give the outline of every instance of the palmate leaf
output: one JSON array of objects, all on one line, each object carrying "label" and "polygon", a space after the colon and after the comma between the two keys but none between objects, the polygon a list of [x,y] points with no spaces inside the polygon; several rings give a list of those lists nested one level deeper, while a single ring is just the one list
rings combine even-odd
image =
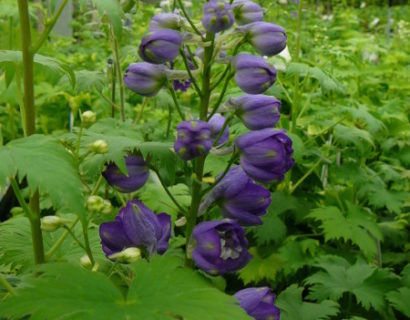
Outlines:
[{"label": "palmate leaf", "polygon": [[130,286],[129,291],[124,298],[117,287],[103,274],[86,270],[67,264],[46,264],[39,269],[45,272],[38,278],[31,278],[17,291],[18,295],[4,300],[0,305],[0,316],[17,319],[30,313],[32,320],[49,319],[146,319],[155,320],[177,319],[196,320],[233,319],[250,319],[233,298],[213,288],[202,278],[190,269],[182,267],[179,258],[165,256],[161,257],[152,257],[151,262],[140,261],[135,264],[135,276]]},{"label": "palmate leaf", "polygon": [[[76,82],[75,74],[70,66],[65,63],[54,58],[48,57],[43,55],[35,54],[34,57],[34,63],[41,66],[46,68],[52,73],[56,73],[66,75],[70,81],[73,88]],[[6,72],[9,72],[13,69],[10,69],[10,64],[13,65],[17,63],[20,64],[22,61],[22,51],[4,50],[0,50],[0,68],[3,66],[7,66]]]},{"label": "palmate leaf", "polygon": [[265,279],[274,280],[278,271],[281,270],[285,262],[285,260],[280,256],[276,254],[272,254],[266,258],[262,258],[258,253],[256,248],[250,248],[249,251],[253,257],[246,267],[245,267],[239,271],[239,275],[245,284],[248,284],[252,282],[258,282]]},{"label": "palmate leaf", "polygon": [[266,215],[260,218],[264,221],[262,225],[250,228],[248,229],[255,235],[258,245],[262,245],[271,241],[273,242],[277,242],[281,240],[285,237],[286,233],[286,226],[282,220],[279,215],[287,211],[295,209],[298,207],[298,202],[296,198],[290,195],[283,193],[279,192],[271,193],[271,204],[269,207]]},{"label": "palmate leaf", "polygon": [[[90,128],[83,131],[81,143],[82,145],[81,154],[88,153],[90,145],[97,140],[105,140],[108,144],[108,152],[104,154],[95,154],[88,156],[83,163],[85,170],[90,177],[97,177],[103,168],[104,164],[111,161],[115,163],[123,173],[127,173],[124,157],[129,151],[138,150],[145,156],[152,155],[151,162],[159,168],[163,166],[167,167],[172,166],[174,170],[177,162],[179,161],[174,151],[172,142],[144,142],[142,138],[141,128],[129,121],[124,122],[110,118],[97,122]],[[70,134],[65,137],[75,146],[77,139],[77,134]],[[172,173],[173,169],[168,172]]]},{"label": "palmate leaf", "polygon": [[376,244],[374,239],[382,240],[383,237],[378,225],[372,216],[361,208],[357,207],[351,203],[347,202],[347,213],[345,214],[340,211],[337,207],[332,206],[313,209],[307,218],[312,218],[321,222],[321,228],[324,231],[325,241],[343,239],[345,242],[350,241],[359,247],[365,255],[371,257],[376,253],[377,249]]},{"label": "palmate leaf", "polygon": [[43,135],[34,135],[29,137],[15,140],[5,146],[0,148],[0,184],[4,185],[9,177],[13,177],[18,173],[20,180],[27,176],[28,187],[32,193],[37,189],[49,195],[55,207],[59,208],[61,212],[77,214],[83,219],[85,219],[84,197],[82,191],[82,184],[75,167],[73,159],[64,147],[54,139]]},{"label": "palmate leaf", "polygon": [[387,294],[387,298],[394,308],[398,310],[405,315],[405,316],[410,317],[410,303],[409,305],[410,297],[410,288],[408,287],[403,287],[395,291],[390,292]]},{"label": "palmate leaf", "polygon": [[319,303],[304,302],[302,299],[303,288],[299,288],[295,284],[290,286],[278,296],[275,303],[281,310],[280,320],[315,320],[328,319],[332,316],[336,316],[339,312],[339,305],[336,301],[324,300]]},{"label": "palmate leaf", "polygon": [[341,124],[335,125],[334,133],[335,141],[343,145],[355,145],[362,153],[370,147],[374,147],[374,143],[373,139],[371,135],[368,131],[352,126],[347,126]]},{"label": "palmate leaf", "polygon": [[371,307],[380,312],[386,308],[386,303],[385,294],[399,286],[399,277],[387,269],[379,269],[360,260],[357,261],[354,265],[350,265],[345,259],[335,256],[323,256],[318,261],[316,266],[324,270],[318,272],[307,278],[305,282],[312,286],[309,298],[315,299],[322,301],[326,299],[339,300],[345,292],[352,293],[360,304],[368,311]]}]

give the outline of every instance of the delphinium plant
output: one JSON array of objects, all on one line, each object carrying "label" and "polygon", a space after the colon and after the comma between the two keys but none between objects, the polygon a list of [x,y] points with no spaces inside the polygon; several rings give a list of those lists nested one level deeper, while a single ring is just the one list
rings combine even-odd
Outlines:
[{"label": "delphinium plant", "polygon": [[[275,83],[277,70],[261,56],[241,52],[241,46],[246,43],[250,44],[259,55],[272,56],[278,54],[285,48],[287,38],[285,30],[280,26],[263,21],[263,8],[251,1],[236,0],[231,4],[224,1],[212,0],[204,5],[201,25],[187,14],[182,2],[178,1],[178,9],[171,13],[161,13],[154,16],[139,46],[139,56],[144,61],[130,64],[125,72],[124,81],[127,88],[145,97],[155,96],[161,89],[169,90],[180,119],[177,129],[174,151],[188,166],[192,175],[186,178],[190,185],[192,201],[186,209],[177,203],[183,214],[182,223],[186,221],[184,235],[186,240],[185,257],[187,266],[197,267],[210,275],[222,275],[240,270],[252,259],[245,234],[244,227],[262,224],[260,217],[264,215],[270,203],[270,192],[268,187],[271,183],[283,180],[286,173],[294,165],[292,142],[284,130],[275,128],[280,116],[280,101],[272,96],[262,94]],[[114,222],[103,223],[99,228],[103,249],[108,258],[114,260],[131,247],[140,248],[142,256],[147,258],[154,253],[162,254],[166,251],[172,227],[170,217],[165,214],[156,215],[139,200],[129,200],[119,213]],[[126,160],[129,178],[111,165],[103,174],[109,184],[123,192],[136,190],[145,183],[150,164],[140,156],[130,155]],[[274,305],[274,297],[267,288],[249,288],[235,294],[245,310],[256,319],[279,319],[279,310]],[[204,182],[204,165],[210,153],[231,155],[225,169],[210,183]],[[188,110],[182,110],[176,94],[177,89],[188,90],[180,81],[192,86],[189,90],[194,90],[199,102]],[[250,131],[242,134],[229,136],[229,123],[241,120]],[[244,92],[241,96],[229,99],[225,97],[227,87],[234,83]],[[186,70],[176,70],[174,61],[178,56],[184,63]],[[208,214],[213,205],[218,207],[217,214]],[[224,72],[215,73],[219,64],[224,65]]]},{"label": "delphinium plant", "polygon": [[[280,118],[280,100],[264,94],[275,82],[278,71],[263,57],[279,54],[286,46],[287,36],[283,27],[263,21],[263,9],[253,1],[239,0],[229,2],[214,0],[204,3],[201,22],[189,15],[182,0],[173,2],[173,11],[160,13],[152,17],[147,32],[141,40],[138,52],[141,61],[130,64],[122,76],[115,25],[111,22],[109,30],[113,46],[113,90],[116,80],[120,86],[120,106],[111,101],[113,112],[119,108],[123,126],[127,126],[123,85],[146,100],[166,90],[174,103],[169,112],[167,135],[176,116],[175,139],[172,148],[165,148],[184,169],[178,179],[188,186],[190,203],[181,203],[162,176],[162,163],[156,153],[164,152],[160,141],[128,142],[129,146],[115,154],[117,139],[109,141],[105,126],[99,133],[95,113],[88,111],[81,114],[79,129],[59,138],[64,145],[42,135],[34,135],[9,145],[0,155],[5,162],[5,173],[0,178],[9,180],[20,204],[30,220],[35,260],[37,265],[52,260],[69,235],[85,254],[81,259],[81,265],[96,272],[100,267],[94,256],[96,248],[91,248],[89,236],[95,224],[99,224],[100,253],[104,254],[109,265],[108,276],[116,273],[122,286],[129,286],[125,299],[103,279],[90,277],[91,288],[78,288],[87,277],[81,270],[69,283],[58,275],[58,269],[70,274],[70,267],[43,267],[41,272],[55,276],[55,291],[64,283],[71,291],[80,290],[84,301],[89,301],[98,282],[113,296],[100,304],[99,316],[111,305],[127,319],[132,310],[137,310],[143,319],[155,319],[192,317],[192,309],[187,310],[181,303],[151,310],[148,305],[139,305],[138,299],[144,290],[139,287],[144,273],[148,280],[150,272],[159,277],[160,261],[156,255],[178,255],[182,247],[185,270],[200,270],[202,277],[191,278],[172,262],[161,269],[171,283],[155,290],[155,295],[163,291],[175,294],[171,287],[175,286],[201,302],[202,311],[213,296],[201,295],[204,278],[212,282],[220,276],[239,271],[252,260],[245,228],[262,224],[261,216],[265,215],[271,202],[271,189],[282,180],[294,164],[292,142],[285,130],[276,127]],[[222,295],[219,307],[207,316],[203,310],[198,319],[214,319],[216,314],[222,319],[247,318],[246,314],[255,319],[279,319],[279,310],[275,305],[275,296],[269,287],[241,289],[229,299]],[[23,118],[27,135],[35,134],[35,121],[32,72],[36,52],[45,40],[65,5],[65,0],[37,44],[31,46],[27,1],[19,1],[22,23],[24,81]],[[0,315],[42,315],[42,307],[32,309],[21,304],[26,293],[41,298],[42,281],[34,277],[30,285],[41,291],[20,290],[17,295],[6,279],[0,278],[1,282],[15,298],[9,299]],[[140,197],[149,178],[158,181],[177,210],[177,214],[157,213]],[[43,217],[40,224],[40,191],[50,195],[53,204],[71,213],[77,213],[77,218],[55,215]],[[44,180],[23,159],[32,156],[26,147],[37,148],[35,152],[50,169]],[[216,177],[206,176],[205,167],[210,156],[225,159],[224,168]],[[184,109],[179,101],[178,92],[191,90],[198,103]],[[88,184],[87,159],[99,177],[92,188]],[[26,203],[21,191],[25,174],[30,188],[30,204]],[[106,199],[111,193],[121,206],[113,219],[107,218],[114,211],[111,202]],[[227,97],[228,87],[237,86],[243,93],[233,97]],[[44,247],[44,242],[53,242],[52,232],[64,231],[53,245]],[[65,316],[66,308],[61,306],[50,313],[55,316]],[[130,270],[130,263],[146,260],[148,264],[140,264],[140,270]],[[76,233],[76,223],[82,223],[83,242]],[[83,199],[83,189],[89,195],[85,206],[76,200]],[[94,311],[85,307],[79,314],[92,316]],[[248,45],[256,54],[242,52],[243,45]],[[65,179],[56,178],[63,166]],[[110,18],[109,7],[99,4]],[[232,125],[241,126],[240,130],[229,131]],[[233,309],[223,310],[223,305],[238,306]],[[106,181],[105,193],[100,192],[100,187]],[[102,219],[96,218],[97,213],[107,216]],[[169,244],[183,239],[178,246]]]}]

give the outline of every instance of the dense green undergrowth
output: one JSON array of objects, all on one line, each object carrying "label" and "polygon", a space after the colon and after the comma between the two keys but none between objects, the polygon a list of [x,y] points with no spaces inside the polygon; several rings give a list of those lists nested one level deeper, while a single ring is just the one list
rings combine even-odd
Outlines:
[{"label": "dense green undergrowth", "polygon": [[[47,264],[40,267],[34,265],[29,224],[17,204],[9,211],[1,212],[0,237],[0,275],[12,285],[17,296],[0,286],[0,317],[19,319],[30,313],[32,319],[127,319],[131,316],[144,319],[247,319],[245,315],[224,292],[231,294],[246,286],[270,286],[276,294],[282,320],[353,319],[404,319],[410,316],[409,214],[410,202],[410,129],[409,125],[410,59],[410,24],[406,19],[410,14],[409,6],[392,7],[391,29],[386,36],[387,7],[353,8],[338,4],[329,12],[320,4],[303,4],[300,61],[291,62],[295,54],[296,6],[269,0],[259,1],[266,9],[267,20],[283,25],[287,31],[290,58],[276,57],[269,59],[278,68],[278,82],[267,92],[283,101],[280,127],[288,129],[294,145],[296,165],[283,182],[271,185],[272,202],[262,226],[246,228],[253,260],[238,273],[224,277],[208,277],[183,267],[182,259],[183,233],[176,226],[168,254],[150,262],[140,261],[128,266],[117,266],[104,257],[99,244],[98,224],[112,220],[124,200],[104,184],[94,190],[104,163],[113,160],[121,168],[126,167],[123,158],[127,150],[138,149],[145,155],[154,154],[153,160],[171,192],[182,206],[189,207],[191,196],[185,180],[189,169],[171,150],[177,118],[168,123],[168,110],[173,103],[170,95],[164,91],[154,98],[144,98],[127,91],[125,105],[126,123],[119,121],[119,111],[114,107],[115,119],[111,119],[112,109],[110,88],[112,65],[106,62],[112,55],[109,21],[120,37],[120,55],[122,68],[138,59],[138,44],[155,10],[153,6],[138,4],[136,12],[123,13],[109,1],[99,1],[100,15],[82,0],[75,5],[80,12],[73,24],[74,36],[69,38],[52,34],[35,58],[35,91],[38,135],[25,139],[20,121],[21,89],[21,58],[18,13],[15,1],[1,0],[0,5],[0,164],[0,200],[9,186],[9,177],[17,174],[28,179],[21,186],[23,197],[39,187],[42,215],[58,212],[72,221],[77,214],[83,224],[88,224],[90,243],[98,266],[94,273],[79,266],[84,253],[69,236],[55,252],[52,246],[65,230],[44,234]],[[168,212],[175,223],[182,215],[156,179],[151,179],[146,186],[135,194],[156,212]],[[114,207],[106,216],[91,212],[84,205],[91,192],[110,200]],[[205,177],[214,178],[224,169],[227,158],[210,154],[205,165]],[[182,111],[195,117],[198,98],[193,90],[179,94]],[[81,111],[96,111],[98,122],[82,130],[81,144],[77,144]],[[100,138],[108,142],[109,152],[102,155],[89,152],[90,145]],[[238,121],[231,125],[232,132],[244,132],[244,126]],[[201,6],[193,0],[192,15],[201,15]],[[232,85],[225,96],[239,95],[239,90]],[[72,229],[77,238],[82,237],[82,228],[78,225]],[[293,126],[289,119],[296,108],[299,114]],[[130,19],[125,27],[122,18]],[[31,13],[40,9],[33,5]]]}]

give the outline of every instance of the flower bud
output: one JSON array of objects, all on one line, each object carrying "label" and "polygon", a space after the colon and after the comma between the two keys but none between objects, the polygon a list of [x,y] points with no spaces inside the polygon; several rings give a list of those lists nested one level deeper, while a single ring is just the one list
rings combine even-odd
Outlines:
[{"label": "flower bud", "polygon": [[147,165],[142,156],[135,154],[131,154],[126,156],[125,160],[127,171],[127,175],[121,172],[115,163],[112,162],[107,165],[106,170],[102,174],[108,183],[114,188],[121,192],[128,193],[133,192],[141,188],[146,182],[149,176],[149,170]]},{"label": "flower bud", "polygon": [[104,199],[99,196],[93,195],[88,198],[86,204],[88,210],[94,212],[99,212],[104,209]]},{"label": "flower bud", "polygon": [[235,22],[239,25],[245,25],[254,22],[258,21],[262,21],[264,16],[263,9],[257,4],[251,1],[247,0],[235,0],[232,5],[233,11],[234,12]]},{"label": "flower bud", "polygon": [[268,64],[263,58],[256,57],[249,54],[238,54],[232,61],[235,72],[235,80],[237,84],[241,89],[247,93],[252,94],[259,94],[264,92],[271,86],[272,86],[276,79],[276,69]]},{"label": "flower bud", "polygon": [[219,114],[214,114],[210,119],[208,122],[210,126],[211,137],[212,143],[216,145],[220,145],[224,144],[228,141],[229,135],[229,128],[227,125],[225,128],[217,143],[215,143],[215,141],[223,127],[226,121],[226,118]]},{"label": "flower bud", "polygon": [[181,18],[178,14],[170,13],[162,13],[155,15],[152,19],[149,25],[149,31],[155,31],[165,29],[170,29],[178,31],[180,29],[181,25]]},{"label": "flower bud", "polygon": [[103,154],[108,152],[109,146],[108,148],[108,143],[104,140],[101,139],[94,141],[92,145],[91,146],[91,151],[97,154]]},{"label": "flower bud", "polygon": [[92,264],[92,263],[88,255],[86,254],[87,255],[83,255],[80,259],[80,265],[85,268],[87,269],[91,268]]},{"label": "flower bud", "polygon": [[179,54],[179,50],[181,46],[182,38],[178,32],[170,29],[160,30],[151,32],[147,35],[143,37],[139,49],[139,54],[142,59],[147,62],[155,64],[161,64],[170,61],[174,60]]},{"label": "flower bud", "polygon": [[89,126],[96,122],[96,114],[94,112],[90,111],[86,111],[82,113],[82,122],[85,126]]},{"label": "flower bud", "polygon": [[281,26],[265,22],[256,22],[245,26],[244,29],[246,33],[246,39],[260,55],[271,56],[278,54],[286,47],[287,36],[285,30]]},{"label": "flower bud", "polygon": [[140,259],[141,257],[141,250],[138,248],[134,247],[130,247],[125,249],[121,251],[108,256],[109,259],[117,261],[121,263],[131,263],[136,261]]},{"label": "flower bud", "polygon": [[260,130],[248,132],[240,136],[236,139],[235,144],[242,153],[240,163],[241,166],[248,176],[261,183],[269,183],[275,180],[282,180],[286,172],[291,169],[294,164],[294,159],[291,158],[293,152],[292,145],[292,141],[286,134],[284,130],[280,130],[267,128]]},{"label": "flower bud", "polygon": [[144,62],[136,63],[129,65],[125,72],[124,78],[124,82],[127,87],[131,90],[143,96],[153,96],[157,94],[160,89],[164,86],[167,80],[166,71],[165,67],[162,65],[157,65]]},{"label": "flower bud", "polygon": [[212,147],[212,142],[210,136],[210,125],[206,122],[198,120],[192,121],[184,121],[179,123],[177,127],[177,138],[174,144],[174,149],[177,154],[181,158],[186,161],[204,155],[208,153]]},{"label": "flower bud", "polygon": [[193,234],[196,244],[192,254],[195,264],[204,271],[212,275],[220,275],[237,271],[244,267],[252,258],[248,251],[248,242],[246,238],[244,229],[235,222],[230,220],[224,220],[220,221],[214,221],[202,222],[195,227]]},{"label": "flower bud", "polygon": [[234,22],[234,18],[232,8],[229,3],[219,0],[212,0],[206,3],[204,7],[204,14],[202,19],[202,23],[205,28],[208,32],[217,33],[228,29],[232,26]]},{"label": "flower bud", "polygon": [[263,287],[259,288],[248,288],[241,290],[234,294],[234,297],[239,301],[240,305],[247,313],[251,317],[256,320],[266,320],[264,319],[279,320],[280,318],[280,310],[275,304],[275,296],[268,287]]},{"label": "flower bud", "polygon": [[103,205],[104,203],[104,206],[102,210],[101,209],[101,214],[103,215],[107,215],[111,213],[112,211],[112,207],[113,209],[111,202],[108,200],[104,200]]},{"label": "flower bud", "polygon": [[48,232],[52,232],[56,230],[65,225],[65,224],[69,221],[58,216],[46,216],[42,218],[41,219],[41,229]]},{"label": "flower bud", "polygon": [[[99,232],[103,251],[108,258],[114,260],[122,257],[125,248],[138,248],[151,255],[156,253],[163,254],[168,248],[168,243],[171,233],[171,217],[165,213],[155,214],[141,202],[137,200],[128,201],[125,207],[121,208],[118,214],[113,222],[105,222],[100,225]],[[139,254],[134,250],[125,251],[127,257],[131,256],[135,257]],[[113,256],[119,252],[120,256]]]},{"label": "flower bud", "polygon": [[256,130],[274,127],[280,117],[281,102],[274,97],[263,95],[252,95],[246,94],[239,97],[229,99],[226,105],[234,109],[236,114],[242,121],[247,128],[251,130]]}]

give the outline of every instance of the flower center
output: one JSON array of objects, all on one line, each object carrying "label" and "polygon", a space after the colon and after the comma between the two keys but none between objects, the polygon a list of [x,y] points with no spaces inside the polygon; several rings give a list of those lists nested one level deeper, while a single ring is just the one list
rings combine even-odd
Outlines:
[{"label": "flower center", "polygon": [[221,252],[220,257],[224,260],[231,259],[235,259],[239,258],[240,254],[243,250],[241,246],[228,235],[222,232],[220,242],[221,248]]}]

